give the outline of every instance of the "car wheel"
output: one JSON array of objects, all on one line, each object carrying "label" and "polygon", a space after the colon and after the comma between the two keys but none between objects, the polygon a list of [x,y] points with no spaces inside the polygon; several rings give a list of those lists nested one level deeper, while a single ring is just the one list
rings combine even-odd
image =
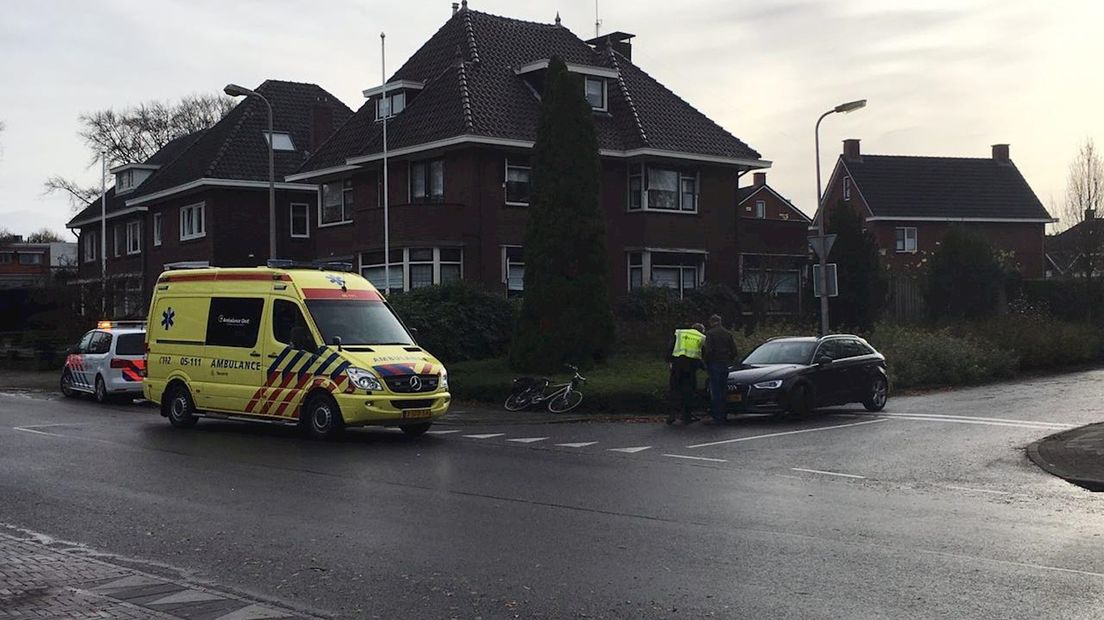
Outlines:
[{"label": "car wheel", "polygon": [[888,382],[884,377],[878,376],[872,383],[870,396],[863,402],[865,409],[872,412],[881,411],[886,405],[888,398]]},{"label": "car wheel", "polygon": [[808,416],[811,411],[811,399],[808,387],[803,384],[797,384],[791,388],[789,396],[788,408],[788,412],[791,417],[800,419]]},{"label": "car wheel", "polygon": [[431,422],[427,422],[423,423],[411,424],[401,426],[403,433],[411,437],[417,437],[423,435],[431,428],[432,424]]},{"label": "car wheel", "polygon": [[72,379],[70,373],[64,372],[60,380],[60,390],[64,397],[69,398],[73,398],[77,396],[77,392],[72,387]]},{"label": "car wheel", "polygon": [[163,401],[166,405],[168,418],[173,427],[184,428],[194,426],[198,420],[193,401],[187,388],[182,385],[174,385],[168,392]]},{"label": "car wheel", "polygon": [[312,438],[321,439],[332,439],[339,435],[344,427],[343,419],[338,405],[334,399],[327,394],[319,394],[310,397],[301,410],[300,423],[305,433]]},{"label": "car wheel", "polygon": [[97,375],[95,382],[94,395],[97,402],[101,404],[105,404],[110,401],[110,396],[107,391],[105,383],[102,376]]}]

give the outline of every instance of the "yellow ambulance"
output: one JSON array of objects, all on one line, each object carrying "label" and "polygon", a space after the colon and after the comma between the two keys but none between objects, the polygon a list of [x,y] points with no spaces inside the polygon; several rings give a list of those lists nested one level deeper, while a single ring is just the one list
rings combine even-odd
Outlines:
[{"label": "yellow ambulance", "polygon": [[293,268],[273,260],[270,267],[169,270],[159,276],[151,302],[147,335],[147,365],[143,396],[158,405],[174,427],[191,427],[201,417],[297,424],[311,436],[323,438],[338,434],[344,427],[373,425],[398,427],[411,436],[425,434],[434,420],[445,414],[450,404],[447,372],[437,359],[421,348],[378,291],[364,277],[338,270]]}]

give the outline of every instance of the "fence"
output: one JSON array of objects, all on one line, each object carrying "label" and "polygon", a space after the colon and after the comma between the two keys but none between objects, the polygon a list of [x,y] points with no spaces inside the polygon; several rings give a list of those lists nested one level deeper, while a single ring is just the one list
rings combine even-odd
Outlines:
[{"label": "fence", "polygon": [[919,277],[903,275],[892,275],[889,281],[889,302],[887,308],[890,318],[898,322],[914,322],[923,320],[927,315],[927,308],[923,293],[923,282]]}]

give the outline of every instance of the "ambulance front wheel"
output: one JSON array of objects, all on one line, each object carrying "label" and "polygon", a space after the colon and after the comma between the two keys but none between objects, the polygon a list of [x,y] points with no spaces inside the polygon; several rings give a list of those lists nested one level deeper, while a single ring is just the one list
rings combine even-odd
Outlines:
[{"label": "ambulance front wheel", "polygon": [[320,439],[331,439],[340,434],[344,427],[344,423],[337,403],[329,394],[319,393],[308,398],[301,411],[300,423],[303,429],[310,437]]},{"label": "ambulance front wheel", "polygon": [[197,423],[198,419],[195,414],[194,404],[187,388],[180,384],[175,384],[169,388],[163,400],[167,410],[167,416],[172,426],[179,428],[185,428],[193,426]]}]

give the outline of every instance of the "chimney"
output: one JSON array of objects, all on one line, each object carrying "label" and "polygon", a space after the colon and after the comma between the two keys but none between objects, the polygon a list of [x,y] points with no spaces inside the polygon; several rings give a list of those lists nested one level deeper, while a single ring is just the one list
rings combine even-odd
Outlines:
[{"label": "chimney", "polygon": [[1096,219],[1096,209],[1092,208],[1088,208],[1090,209],[1085,209],[1084,214],[1084,221],[1088,221]]},{"label": "chimney", "polygon": [[761,187],[766,185],[766,172],[755,172],[753,175],[753,187]]},{"label": "chimney", "polygon": [[455,15],[459,10],[460,6],[458,2],[453,2],[451,5],[452,10],[452,14]]},{"label": "chimney", "polygon": [[852,160],[852,161],[861,159],[860,143],[860,139],[845,139],[843,142],[843,156],[845,160]]},{"label": "chimney", "polygon": [[1007,144],[996,144],[992,146],[992,157],[994,161],[1005,163],[1010,162],[1009,145]]},{"label": "chimney", "polygon": [[618,31],[599,36],[585,42],[601,52],[608,46],[627,59],[631,60],[631,53],[632,49],[631,40],[635,35],[628,33]]},{"label": "chimney", "polygon": [[310,124],[310,152],[315,153],[321,145],[333,132],[335,128],[333,121],[333,111],[326,100],[320,97],[311,107]]}]

